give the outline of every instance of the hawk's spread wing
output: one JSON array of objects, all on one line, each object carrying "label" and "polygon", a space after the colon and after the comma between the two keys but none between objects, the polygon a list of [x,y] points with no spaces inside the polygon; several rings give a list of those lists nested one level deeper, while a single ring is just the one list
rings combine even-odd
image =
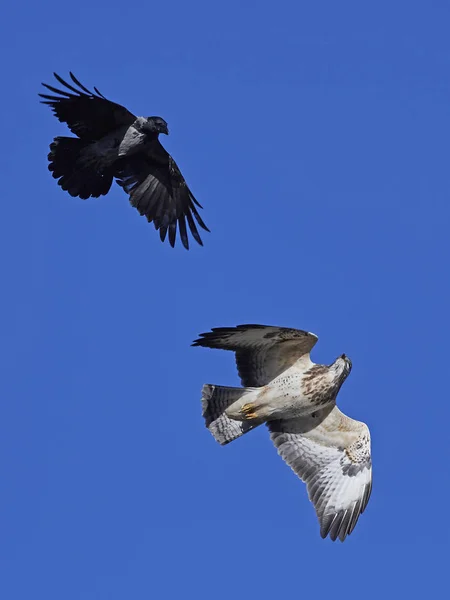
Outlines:
[{"label": "hawk's spread wing", "polygon": [[73,82],[79,89],[67,83],[59,75],[53,73],[58,82],[67,88],[70,92],[58,89],[46,84],[41,84],[56,95],[38,94],[46,100],[42,102],[49,105],[60,122],[66,123],[71,131],[81,139],[93,141],[99,140],[108,134],[123,126],[132,124],[137,118],[121,105],[108,100],[95,88],[93,93],[80,83],[71,72],[70,76]]},{"label": "hawk's spread wing", "polygon": [[116,172],[117,182],[129,195],[131,204],[137,208],[141,215],[145,215],[148,221],[154,223],[156,229],[160,231],[161,240],[164,241],[168,230],[171,247],[175,245],[177,222],[179,229],[180,237],[185,249],[189,248],[186,224],[186,219],[193,237],[199,244],[203,245],[193,217],[204,230],[209,231],[197,211],[196,206],[202,208],[191,192],[177,165],[173,159],[158,141],[151,149],[153,154],[140,152],[133,156],[125,159]]},{"label": "hawk's spread wing", "polygon": [[320,410],[308,417],[289,420],[272,421],[267,424],[273,441],[280,455],[299,477],[306,483],[309,497],[315,508],[320,524],[320,533],[324,539],[328,534],[334,542],[338,537],[342,542],[353,530],[360,515],[366,507],[371,493],[372,477],[370,434],[367,426],[344,415],[338,408]]},{"label": "hawk's spread wing", "polygon": [[300,330],[273,326],[255,325],[240,325],[232,328],[213,328],[211,332],[200,334],[200,338],[194,342],[192,346],[200,346],[235,351],[238,370],[242,383],[245,387],[259,387],[267,384],[291,366],[301,357],[308,354],[316,343],[318,338],[314,334]]}]

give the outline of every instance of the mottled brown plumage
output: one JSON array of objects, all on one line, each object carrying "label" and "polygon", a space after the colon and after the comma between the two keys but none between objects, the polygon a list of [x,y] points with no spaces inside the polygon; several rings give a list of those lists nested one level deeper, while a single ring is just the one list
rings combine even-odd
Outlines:
[{"label": "mottled brown plumage", "polygon": [[299,477],[306,483],[309,497],[315,507],[319,519],[321,536],[344,540],[353,530],[370,497],[372,476],[370,448],[370,435],[367,426],[344,415],[336,406],[337,394],[351,370],[351,361],[343,354],[330,365],[317,365],[311,361],[309,353],[318,339],[315,335],[301,330],[259,325],[243,325],[233,328],[217,328],[200,336],[192,345],[234,351],[243,389],[206,384],[202,391],[202,407],[206,425],[219,444],[227,444],[263,423],[267,424],[272,440],[280,455]]}]

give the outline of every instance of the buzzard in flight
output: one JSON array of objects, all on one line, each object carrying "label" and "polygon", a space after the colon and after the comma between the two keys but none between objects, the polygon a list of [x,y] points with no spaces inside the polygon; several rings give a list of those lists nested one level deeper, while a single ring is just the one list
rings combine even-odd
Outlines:
[{"label": "buzzard in flight", "polygon": [[241,325],[234,328],[217,328],[201,335],[192,345],[234,351],[243,388],[205,384],[202,390],[203,415],[206,425],[216,440],[223,446],[265,422],[272,440],[282,458],[306,484],[309,497],[315,508],[320,524],[320,533],[323,539],[328,535],[334,541],[338,538],[342,541],[351,534],[370,497],[372,482],[370,435],[368,427],[363,423],[347,417],[336,407],[336,398],[341,386],[351,371],[351,361],[343,354],[328,366],[312,363],[309,353],[319,339],[314,334],[296,329],[258,325]]},{"label": "buzzard in flight", "polygon": [[168,124],[160,117],[137,117],[122,106],[107,99],[94,86],[94,92],[89,91],[71,72],[72,86],[54,72],[55,79],[66,89],[58,89],[47,84],[43,84],[52,94],[39,94],[52,109],[59,121],[67,124],[69,128],[77,137],[56,137],[50,145],[49,168],[59,185],[71,195],[84,199],[106,195],[110,189],[114,178],[129,195],[131,204],[159,230],[162,242],[168,234],[170,246],[175,246],[177,223],[181,240],[185,248],[189,248],[186,220],[193,238],[203,246],[196,224],[208,231],[196,208],[201,206],[191,192],[174,160],[159,142],[159,134],[168,134]]}]

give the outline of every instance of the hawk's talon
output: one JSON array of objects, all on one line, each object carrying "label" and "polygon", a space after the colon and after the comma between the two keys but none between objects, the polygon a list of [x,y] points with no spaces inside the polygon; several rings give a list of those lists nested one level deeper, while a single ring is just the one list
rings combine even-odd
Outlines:
[{"label": "hawk's talon", "polygon": [[247,403],[243,405],[241,409],[241,413],[244,415],[245,419],[252,419],[257,418],[257,415],[255,411],[255,403]]}]

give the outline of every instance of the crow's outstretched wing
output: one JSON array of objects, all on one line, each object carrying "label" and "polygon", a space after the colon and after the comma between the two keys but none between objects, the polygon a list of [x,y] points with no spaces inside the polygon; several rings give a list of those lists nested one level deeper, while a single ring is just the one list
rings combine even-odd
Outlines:
[{"label": "crow's outstretched wing", "polygon": [[176,239],[177,223],[179,230],[179,234],[184,247],[188,250],[189,246],[186,221],[193,237],[199,244],[203,246],[195,221],[205,230],[209,231],[198,213],[196,206],[202,208],[191,192],[176,163],[157,140],[157,146],[152,145],[146,153],[142,152],[126,158],[119,164],[116,173],[117,182],[129,195],[131,204],[159,230],[161,240],[164,241],[168,232],[169,242],[173,248]]},{"label": "crow's outstretched wing", "polygon": [[43,103],[49,105],[60,122],[66,123],[71,131],[80,138],[84,140],[97,141],[117,129],[126,125],[131,125],[137,118],[123,106],[107,99],[95,87],[93,93],[80,83],[74,75],[70,73],[71,80],[77,87],[66,82],[59,75],[53,73],[58,82],[70,91],[61,90],[46,84],[41,84],[56,95],[38,94],[44,99]]}]

